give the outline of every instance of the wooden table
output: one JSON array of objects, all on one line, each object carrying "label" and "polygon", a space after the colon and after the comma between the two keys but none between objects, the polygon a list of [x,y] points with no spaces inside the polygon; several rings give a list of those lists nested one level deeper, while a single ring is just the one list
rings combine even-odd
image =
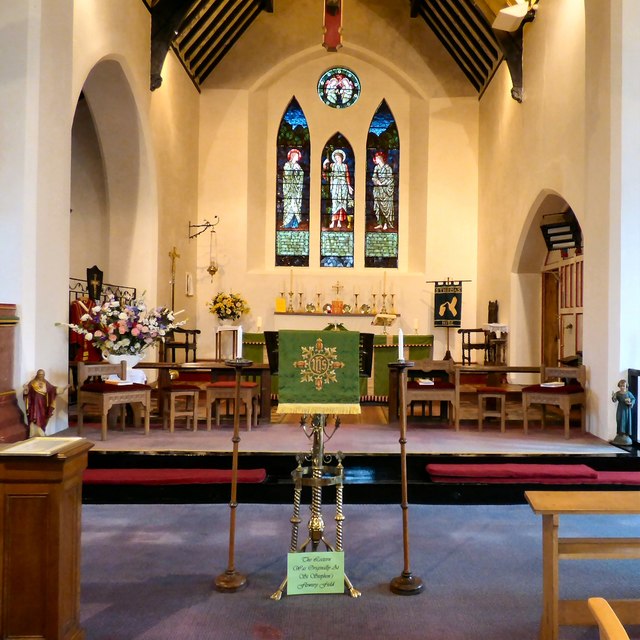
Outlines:
[{"label": "wooden table", "polygon": [[[180,372],[205,372],[210,374],[213,382],[220,374],[235,375],[233,367],[227,366],[223,360],[211,360],[182,363],[150,362],[142,360],[135,368],[140,369],[158,370],[158,386],[159,394],[162,395],[162,389],[170,386],[170,370],[176,370]],[[270,421],[271,411],[271,376],[270,369],[268,364],[254,362],[251,366],[243,369],[243,375],[251,376],[256,374],[260,379],[260,414],[263,420]],[[163,406],[160,401],[159,406]]]},{"label": "wooden table", "polygon": [[[456,365],[454,368],[454,380],[456,391],[455,413],[456,417],[456,431],[459,427],[460,392],[465,390],[461,384],[461,374],[488,374],[487,384],[491,386],[499,386],[503,374],[517,373],[536,374],[540,375],[540,366],[475,365],[473,365]],[[393,368],[389,368],[388,422],[393,423],[398,421],[398,373]],[[520,387],[511,387],[512,390]]]},{"label": "wooden table", "polygon": [[[543,589],[543,608],[539,638],[543,640],[558,640],[559,625],[595,625],[595,621],[588,609],[587,600],[561,600],[559,592],[559,559],[640,559],[640,538],[559,538],[559,515],[617,515],[640,514],[640,491],[526,491],[525,496],[533,511],[542,517]],[[630,600],[613,600],[609,601],[623,624],[640,624],[640,599]],[[590,595],[606,596],[594,590],[598,575],[594,573],[594,581],[590,586]]]}]

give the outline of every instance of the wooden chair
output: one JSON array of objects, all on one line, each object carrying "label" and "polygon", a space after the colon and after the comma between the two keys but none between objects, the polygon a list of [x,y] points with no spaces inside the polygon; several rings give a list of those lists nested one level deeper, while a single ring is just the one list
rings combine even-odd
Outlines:
[{"label": "wooden chair", "polygon": [[546,405],[554,405],[560,408],[564,416],[564,428],[565,438],[570,439],[570,412],[572,406],[579,406],[581,414],[581,430],[585,433],[586,421],[586,394],[585,390],[586,380],[586,369],[583,364],[576,367],[541,367],[541,377],[544,383],[548,384],[557,381],[564,381],[563,386],[543,386],[543,384],[531,385],[523,388],[522,393],[524,433],[528,434],[528,411],[531,404],[542,404],[542,429],[546,424]]},{"label": "wooden chair", "polygon": [[[427,377],[433,377],[433,384],[424,385],[415,380],[408,382],[406,396],[407,406],[414,402],[427,402],[438,401],[450,403],[449,424],[452,424],[455,414],[455,429],[459,430],[459,420],[456,388],[454,374],[455,363],[451,360],[436,360],[425,359],[416,361],[411,371],[420,371]],[[440,374],[433,376],[428,375],[433,373]]]},{"label": "wooden chair", "polygon": [[[219,404],[221,400],[235,400],[235,381],[219,381],[208,384],[206,388],[206,396],[205,400],[206,406],[206,429],[211,431],[212,404],[215,403],[216,426],[220,426],[220,408]],[[246,407],[246,416],[247,430],[251,431],[252,422],[255,427],[258,423],[259,399],[259,386],[257,382],[242,381],[240,389],[240,403],[244,403]],[[234,411],[239,411],[239,407],[234,407]]]},{"label": "wooden chair", "polygon": [[197,358],[197,337],[202,332],[197,329],[185,329],[181,327],[176,327],[165,339],[161,344],[162,346],[160,360],[166,362],[176,362],[176,350],[180,351],[184,351],[184,362],[194,362]]},{"label": "wooden chair", "polygon": [[593,597],[588,599],[588,606],[598,625],[600,636],[600,640],[630,640],[629,636],[626,632],[622,624],[609,604],[605,599],[598,597]]},{"label": "wooden chair", "polygon": [[[487,363],[487,341],[488,335],[484,329],[478,328],[476,329],[458,329],[458,332],[462,337],[461,351],[462,355],[462,365],[470,365],[472,360],[472,351],[479,350],[483,352],[483,362]],[[482,334],[479,336],[476,334]]]},{"label": "wooden chair", "polygon": [[170,433],[173,433],[175,428],[175,419],[182,417],[186,418],[186,428],[189,429],[192,421],[193,423],[193,430],[197,432],[198,420],[198,415],[199,395],[200,389],[197,385],[175,384],[162,390],[162,400],[163,404],[162,409],[163,429],[166,429],[168,423]]},{"label": "wooden chair", "polygon": [[101,417],[101,437],[103,441],[107,439],[108,417],[109,410],[114,406],[121,405],[121,423],[123,431],[125,426],[125,404],[140,403],[144,409],[144,427],[145,435],[149,435],[151,402],[151,387],[145,384],[131,383],[124,386],[103,381],[102,377],[115,374],[122,380],[126,379],[127,372],[126,363],[114,364],[103,363],[94,364],[78,362],[78,378],[77,406],[78,420],[78,436],[82,435],[85,408],[86,404],[96,406]]}]

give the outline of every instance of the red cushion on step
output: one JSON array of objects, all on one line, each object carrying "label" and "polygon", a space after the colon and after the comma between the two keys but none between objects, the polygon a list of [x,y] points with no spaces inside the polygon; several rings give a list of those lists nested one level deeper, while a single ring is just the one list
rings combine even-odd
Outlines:
[{"label": "red cushion on step", "polygon": [[556,479],[561,478],[590,479],[598,479],[598,471],[582,464],[539,464],[515,463],[481,464],[441,464],[433,463],[426,466],[427,472],[433,476],[479,478],[549,478]]},{"label": "red cushion on step", "polygon": [[[231,483],[231,470],[225,469],[173,469],[169,468],[143,469],[138,468],[132,469],[86,469],[83,473],[83,483],[90,484],[117,485],[121,484],[144,485],[204,484]],[[266,469],[244,469],[238,470],[237,482],[242,483],[262,483],[266,478]]]}]

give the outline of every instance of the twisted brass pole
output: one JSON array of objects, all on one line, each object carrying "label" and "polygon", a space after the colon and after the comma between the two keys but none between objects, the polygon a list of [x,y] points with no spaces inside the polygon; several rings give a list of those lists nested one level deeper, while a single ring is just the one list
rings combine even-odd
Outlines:
[{"label": "twisted brass pole", "polygon": [[237,500],[238,452],[240,439],[239,430],[240,391],[242,370],[252,365],[252,361],[237,358],[225,362],[226,365],[235,368],[234,424],[232,440],[233,444],[232,467],[230,510],[229,544],[228,551],[228,565],[226,571],[216,577],[214,583],[215,588],[219,591],[228,592],[240,591],[247,586],[247,578],[242,574],[236,571],[234,558],[235,550],[235,532]]}]

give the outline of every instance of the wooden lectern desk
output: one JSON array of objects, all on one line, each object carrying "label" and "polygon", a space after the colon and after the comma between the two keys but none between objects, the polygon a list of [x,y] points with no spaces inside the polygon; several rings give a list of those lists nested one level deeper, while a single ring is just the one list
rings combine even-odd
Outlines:
[{"label": "wooden lectern desk", "polygon": [[0,448],[0,638],[62,640],[82,640],[85,636],[80,624],[80,554],[82,473],[87,465],[87,452],[94,445],[83,438],[40,437],[13,444]]}]

